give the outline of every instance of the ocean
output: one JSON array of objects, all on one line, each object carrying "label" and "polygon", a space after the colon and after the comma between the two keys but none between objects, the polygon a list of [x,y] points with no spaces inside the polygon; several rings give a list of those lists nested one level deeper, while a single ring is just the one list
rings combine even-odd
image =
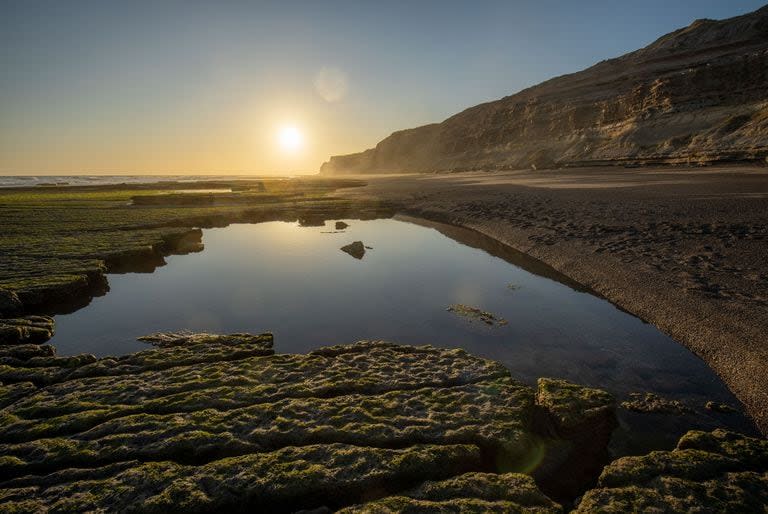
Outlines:
[{"label": "ocean", "polygon": [[263,178],[265,175],[90,175],[40,175],[36,176],[0,176],[0,188],[15,187],[30,187],[40,185],[75,185],[79,186],[86,185],[127,184],[142,184],[163,181],[191,182],[198,181],[212,181],[226,179],[230,180],[239,178],[246,179]]}]

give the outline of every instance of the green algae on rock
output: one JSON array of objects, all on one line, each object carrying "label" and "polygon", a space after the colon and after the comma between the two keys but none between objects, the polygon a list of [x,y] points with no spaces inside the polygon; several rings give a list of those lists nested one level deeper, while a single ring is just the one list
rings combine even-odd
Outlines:
[{"label": "green algae on rock", "polygon": [[562,508],[542,493],[530,476],[516,473],[495,474],[474,472],[465,474],[442,481],[428,481],[413,489],[388,497],[365,504],[352,506],[338,512],[346,514],[363,513],[428,512],[443,512],[482,513],[487,512],[556,514],[562,512]]},{"label": "green algae on rock", "polygon": [[650,392],[644,393],[629,393],[629,399],[621,403],[622,408],[636,412],[647,413],[656,413],[680,415],[693,413],[693,410],[677,400],[666,399]]},{"label": "green algae on rock", "polygon": [[595,431],[599,427],[608,427],[612,429],[615,422],[615,401],[612,395],[600,389],[589,388],[558,379],[540,378],[537,382],[536,404],[547,410],[557,432],[562,435],[572,434],[586,431]]},{"label": "green algae on rock", "polygon": [[[195,511],[259,508],[281,511],[325,506],[333,509],[412,491],[426,480],[455,479],[443,485],[426,485],[410,499],[426,506],[452,494],[458,505],[475,510],[495,503],[500,508],[520,503],[547,513],[557,506],[535,487],[531,478],[514,475],[460,476],[466,472],[526,471],[541,459],[541,438],[550,436],[537,433],[535,391],[513,379],[501,364],[471,356],[465,350],[406,346],[377,340],[327,347],[302,355],[274,355],[271,335],[154,334],[143,339],[157,347],[119,358],[73,360],[65,367],[50,345],[19,345],[2,352],[4,378],[18,379],[0,388],[0,478],[0,499],[11,508],[23,511],[93,508],[146,511]],[[501,484],[515,484],[515,490],[500,494]],[[477,498],[457,499],[477,489]]]},{"label": "green algae on rock", "polygon": [[[365,182],[348,179],[296,179],[286,180],[228,180],[215,183],[207,181],[185,183],[165,182],[143,185],[82,186],[52,189],[30,188],[4,188],[0,193],[0,224],[3,228],[3,236],[0,240],[0,318],[17,317],[21,314],[70,312],[87,304],[93,298],[109,291],[105,272],[151,271],[165,263],[164,256],[201,250],[200,229],[237,223],[306,219],[369,219],[393,214],[393,208],[382,201],[341,199],[330,196],[337,189],[363,186]],[[211,203],[174,203],[167,193],[180,189],[214,188],[239,188],[242,193],[232,193]],[[130,200],[139,193],[151,197],[141,196],[146,205],[131,205]],[[259,183],[265,190],[256,194],[245,190]]]},{"label": "green algae on rock", "polygon": [[[537,391],[512,379],[505,367],[460,350],[369,341],[320,348],[307,354],[274,355],[271,335],[161,333],[141,338],[156,347],[119,358],[57,357],[51,345],[0,345],[0,497],[1,511],[28,512],[99,510],[106,511],[165,512],[344,510],[348,512],[562,512],[556,501],[570,502],[594,480],[613,425],[613,398],[608,393],[553,379],[540,379]],[[718,495],[737,505],[750,505],[765,494],[768,442],[718,431],[711,434],[689,432],[674,451],[617,460],[603,471],[597,491],[587,491],[578,509],[611,508],[618,487],[626,501],[626,482],[652,487],[654,473],[701,478],[708,494]]]},{"label": "green algae on rock", "polygon": [[455,304],[448,307],[447,310],[470,320],[471,321],[476,319],[488,325],[504,326],[508,323],[506,320],[491,313],[478,308],[462,304]]},{"label": "green algae on rock", "polygon": [[608,465],[599,478],[598,487],[586,493],[576,509],[576,513],[607,512],[668,512],[672,513],[697,512],[764,512],[768,497],[768,440],[748,437],[718,429],[712,432],[690,431],[681,438],[676,448],[671,451],[658,451],[642,456],[623,457]]},{"label": "green algae on rock", "polygon": [[72,512],[92,511],[165,513],[244,512],[284,512],[326,506],[335,507],[356,499],[362,499],[371,491],[387,491],[402,484],[415,484],[425,479],[440,479],[464,472],[480,465],[481,455],[479,448],[471,445],[414,445],[404,449],[387,449],[336,444],[284,447],[273,452],[255,453],[221,459],[198,466],[185,465],[167,461],[142,463],[134,461],[72,474],[66,471],[45,476],[31,476],[5,482],[0,490],[0,503],[17,512],[67,511]]},{"label": "green algae on rock", "polygon": [[161,351],[149,350],[117,357],[110,357],[99,359],[89,355],[82,355],[70,357],[58,357],[52,356],[42,359],[25,361],[16,366],[8,366],[0,365],[0,381],[6,383],[27,381],[42,385],[52,384],[77,378],[131,375],[152,370],[161,370],[178,366],[240,359],[244,357],[272,354],[272,334],[264,334],[256,336],[248,334],[236,334],[210,337],[206,334],[200,334],[185,343],[181,341],[174,345],[170,344]]},{"label": "green algae on rock", "polygon": [[25,317],[0,319],[0,345],[24,344],[25,343],[40,344],[46,342],[53,336],[54,330],[54,322],[52,318],[47,316],[36,316],[30,315]]}]

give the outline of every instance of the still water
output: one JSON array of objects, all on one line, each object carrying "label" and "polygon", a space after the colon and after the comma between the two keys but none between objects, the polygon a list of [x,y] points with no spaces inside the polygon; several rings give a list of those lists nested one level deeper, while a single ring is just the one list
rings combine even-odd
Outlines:
[{"label": "still water", "polygon": [[[630,453],[653,447],[669,447],[685,429],[724,426],[750,433],[755,430],[742,414],[711,414],[702,407],[708,399],[741,407],[724,385],[702,361],[654,327],[622,311],[550,269],[473,232],[437,224],[424,225],[401,220],[385,219],[369,221],[346,220],[349,228],[336,232],[332,221],[321,227],[302,227],[295,223],[277,222],[235,225],[203,231],[204,252],[167,258],[168,264],[149,274],[109,275],[110,292],[73,314],[56,316],[56,335],[52,341],[60,355],[91,353],[101,356],[123,354],[148,348],[135,338],[155,331],[274,332],[276,353],[305,352],[320,346],[352,342],[361,339],[386,339],[403,343],[463,348],[476,355],[503,362],[516,378],[533,385],[537,377],[552,376],[606,389],[622,400],[628,393],[649,391],[681,400],[697,411],[695,415],[677,416],[620,412],[624,431],[634,431],[633,443],[617,438],[618,453]],[[477,307],[507,319],[506,326],[490,326],[466,319],[446,310],[449,305],[459,303]],[[357,240],[372,248],[359,261],[339,248]]]}]

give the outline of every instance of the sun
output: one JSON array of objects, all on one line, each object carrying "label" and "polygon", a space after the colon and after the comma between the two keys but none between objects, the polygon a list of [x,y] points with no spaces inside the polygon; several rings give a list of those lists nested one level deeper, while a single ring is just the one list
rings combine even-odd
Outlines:
[{"label": "sun", "polygon": [[295,125],[285,125],[280,128],[277,135],[277,141],[282,151],[289,153],[295,153],[300,150],[303,144],[303,136],[300,130]]}]

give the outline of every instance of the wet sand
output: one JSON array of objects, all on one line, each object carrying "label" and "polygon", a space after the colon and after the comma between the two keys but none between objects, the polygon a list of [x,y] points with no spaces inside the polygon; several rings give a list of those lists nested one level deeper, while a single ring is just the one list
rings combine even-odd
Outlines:
[{"label": "wet sand", "polygon": [[469,227],[542,261],[607,298],[615,304],[661,329],[705,360],[741,400],[764,434],[768,432],[768,168],[713,167],[700,169],[670,168],[599,168],[550,171],[520,171],[483,173],[365,176],[367,187],[347,190],[340,194],[394,201],[402,213]]}]

